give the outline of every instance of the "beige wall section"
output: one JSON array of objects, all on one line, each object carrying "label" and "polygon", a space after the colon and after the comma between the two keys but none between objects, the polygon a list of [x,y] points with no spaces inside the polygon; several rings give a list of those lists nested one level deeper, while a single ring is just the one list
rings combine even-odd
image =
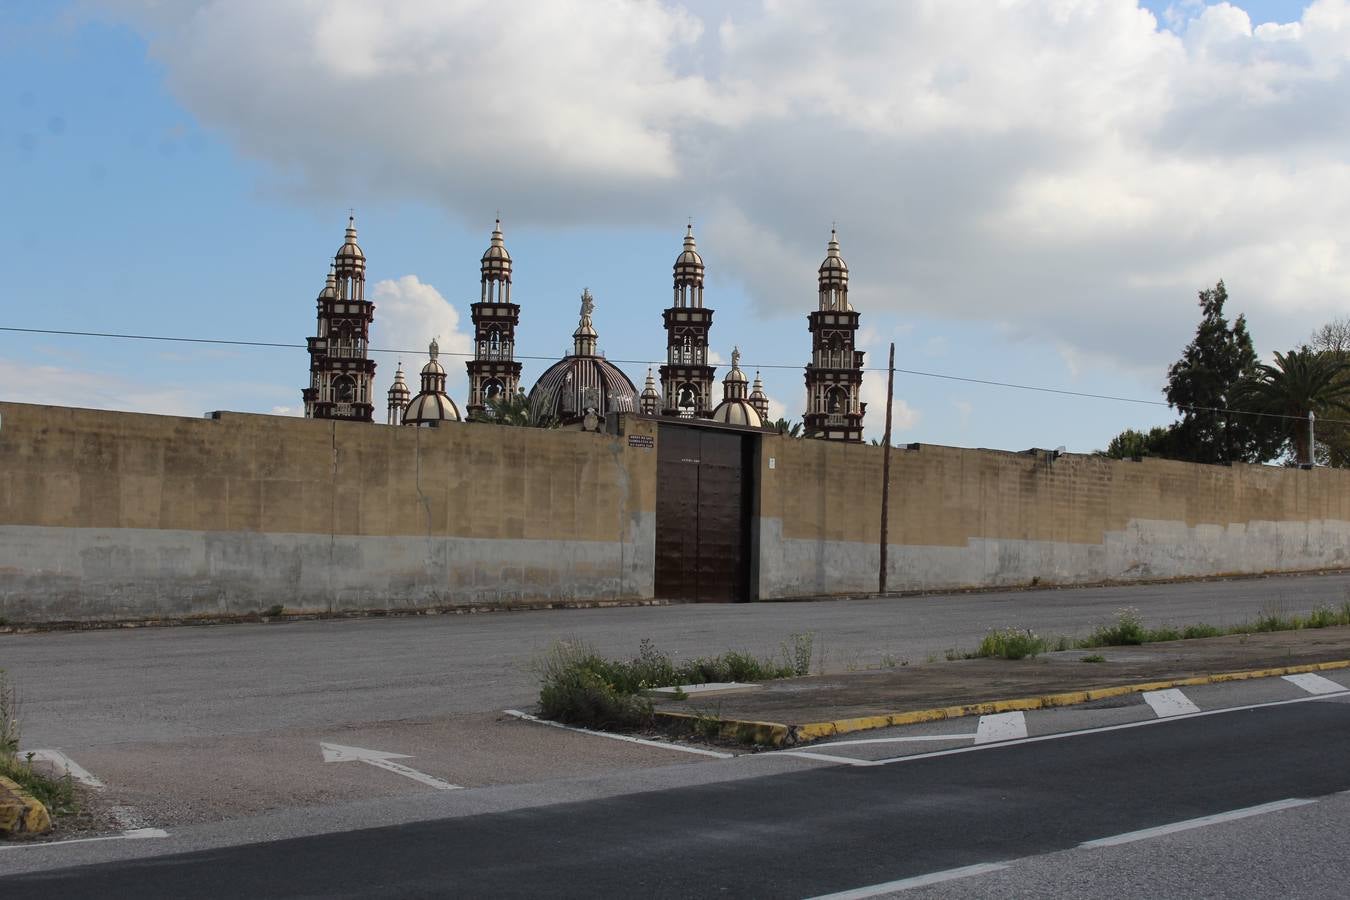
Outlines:
[{"label": "beige wall section", "polygon": [[[420,429],[225,413],[210,420],[0,403],[0,615],[20,619],[248,611],[278,603],[294,608],[384,607],[652,597],[656,453],[606,435],[473,425]],[[632,422],[628,431],[654,433],[650,423]]]},{"label": "beige wall section", "polygon": [[[922,445],[919,449],[892,451],[888,587],[895,590],[1041,583],[1066,583],[1299,570],[1350,565],[1350,472],[1324,469],[1305,471],[1263,466],[1200,466],[1160,460],[1116,461],[1094,456],[1013,453]],[[764,598],[877,590],[882,448],[769,436],[763,440],[760,518],[760,596]]]}]

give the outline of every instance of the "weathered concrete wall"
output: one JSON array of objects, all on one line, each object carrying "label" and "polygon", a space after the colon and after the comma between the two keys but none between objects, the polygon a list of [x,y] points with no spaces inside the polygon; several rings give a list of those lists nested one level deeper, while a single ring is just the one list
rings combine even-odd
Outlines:
[{"label": "weathered concrete wall", "polygon": [[[889,590],[1087,582],[1307,570],[1350,565],[1350,472],[1324,469],[1305,471],[1263,466],[1201,466],[1160,460],[1116,461],[1093,456],[1013,453],[928,446],[893,451],[888,550]],[[882,448],[767,437],[762,452],[760,530],[760,594],[762,598],[875,591],[878,584]]]},{"label": "weathered concrete wall", "polygon": [[[653,591],[655,453],[610,436],[476,425],[418,429],[225,413],[215,420],[182,418],[0,403],[0,616],[15,620],[248,612],[279,603],[290,609],[338,609],[651,598]],[[648,423],[634,422],[629,432],[655,433]]]}]

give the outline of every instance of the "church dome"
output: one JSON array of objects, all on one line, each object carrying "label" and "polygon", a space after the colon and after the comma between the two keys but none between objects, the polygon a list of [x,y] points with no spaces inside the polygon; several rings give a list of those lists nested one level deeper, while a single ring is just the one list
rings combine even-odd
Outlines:
[{"label": "church dome", "polygon": [[336,278],[332,265],[326,279],[325,285],[318,297],[319,301],[335,299],[337,295]]},{"label": "church dome", "polygon": [[641,411],[647,415],[655,415],[659,413],[661,402],[661,396],[655,387],[652,369],[649,367],[647,374],[644,388],[640,396],[640,403]]},{"label": "church dome", "polygon": [[403,424],[435,427],[446,421],[458,422],[462,420],[458,407],[445,392],[446,375],[444,367],[438,362],[439,347],[437,341],[433,339],[429,347],[430,361],[421,369],[421,391],[408,403],[403,415]]},{"label": "church dome", "polygon": [[695,239],[692,232],[692,223],[687,228],[682,251],[673,265],[675,284],[687,284],[702,285],[705,267],[701,256],[697,251]]},{"label": "church dome", "polygon": [[848,266],[840,254],[836,231],[832,228],[831,237],[827,245],[827,255],[819,268],[819,279],[822,285],[846,286],[848,281]]},{"label": "church dome", "polygon": [[533,424],[555,422],[566,425],[581,421],[588,409],[603,417],[615,413],[635,413],[639,411],[638,392],[631,380],[616,366],[596,354],[598,336],[591,319],[594,308],[594,299],[587,288],[581,296],[581,309],[578,327],[574,332],[574,353],[555,363],[542,374],[529,393],[530,417]]},{"label": "church dome", "polygon": [[398,365],[393,382],[388,391],[388,398],[390,401],[399,400],[406,404],[410,396],[410,390],[406,382],[403,370],[400,362]]},{"label": "church dome", "polygon": [[714,421],[726,424],[745,426],[756,428],[763,427],[763,421],[759,413],[749,401],[744,399],[724,399],[711,414],[710,418]]}]

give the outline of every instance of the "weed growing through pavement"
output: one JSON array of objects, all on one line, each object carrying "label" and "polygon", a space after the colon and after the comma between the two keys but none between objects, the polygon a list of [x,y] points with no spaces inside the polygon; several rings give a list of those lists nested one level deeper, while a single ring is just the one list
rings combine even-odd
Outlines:
[{"label": "weed growing through pavement", "polygon": [[1047,649],[1047,641],[1029,629],[1009,628],[991,631],[984,637],[976,651],[972,655],[976,657],[994,657],[1006,659],[1019,659],[1036,656]]},{"label": "weed growing through pavement", "polygon": [[46,806],[53,817],[72,813],[77,809],[73,781],[69,773],[59,777],[51,777],[33,768],[33,754],[27,754],[21,760],[18,753],[20,741],[19,705],[16,691],[4,670],[0,668],[0,775],[9,778]]},{"label": "weed growing through pavement", "polygon": [[652,723],[653,704],[642,692],[654,688],[723,682],[755,682],[807,674],[812,660],[812,636],[808,633],[791,635],[791,644],[783,643],[783,662],[740,651],[728,651],[720,655],[677,662],[644,638],[636,656],[627,660],[606,659],[584,642],[570,641],[557,642],[536,662],[535,669],[541,684],[539,705],[542,716],[558,721],[609,729],[635,729]]},{"label": "weed growing through pavement", "polygon": [[1105,662],[1105,657],[1100,654],[1090,654],[1081,658],[1081,662],[1086,663],[1100,663]]}]

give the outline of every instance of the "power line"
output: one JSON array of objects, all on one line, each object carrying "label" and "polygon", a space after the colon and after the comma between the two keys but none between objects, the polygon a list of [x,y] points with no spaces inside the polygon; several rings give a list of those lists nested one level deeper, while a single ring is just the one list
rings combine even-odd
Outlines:
[{"label": "power line", "polygon": [[[0,332],[163,342],[288,349],[307,349],[307,344],[102,332],[0,326]],[[1165,401],[1143,399],[1008,382],[917,370],[895,368],[895,372],[919,377],[1096,400],[1166,407],[1172,406]],[[1293,415],[1226,408],[1195,406],[1177,406],[1178,411],[1205,412],[1284,419],[1306,422],[1306,417]],[[366,352],[417,356],[426,351],[368,347]],[[747,363],[746,367],[760,369],[803,369],[801,364]],[[660,361],[629,359],[607,358],[609,362],[633,365],[655,365]],[[514,357],[519,360],[556,361],[557,357],[521,354]],[[475,354],[442,350],[440,355],[471,358]],[[1329,424],[1350,424],[1350,420],[1319,418],[1319,422]],[[888,372],[885,368],[864,367],[863,372]]]}]

